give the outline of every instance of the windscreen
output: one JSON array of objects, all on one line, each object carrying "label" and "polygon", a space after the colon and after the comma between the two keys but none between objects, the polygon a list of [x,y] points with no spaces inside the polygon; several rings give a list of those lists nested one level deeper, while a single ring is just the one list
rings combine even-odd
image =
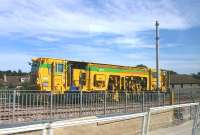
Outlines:
[{"label": "windscreen", "polygon": [[39,67],[39,62],[34,61],[33,63],[32,61],[31,68],[31,73],[34,73],[38,71]]}]

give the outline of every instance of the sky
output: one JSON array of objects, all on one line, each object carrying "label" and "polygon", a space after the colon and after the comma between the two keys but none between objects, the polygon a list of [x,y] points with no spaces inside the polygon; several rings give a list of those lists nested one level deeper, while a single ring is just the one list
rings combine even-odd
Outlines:
[{"label": "sky", "polygon": [[32,58],[39,57],[51,57],[82,61],[94,62],[112,64],[134,66],[139,64],[143,64],[155,68],[155,21],[158,20],[160,24],[160,67],[163,69],[173,70],[182,74],[187,74],[200,72],[200,19],[199,15],[200,11],[200,0],[0,0],[0,70],[16,70],[20,69],[24,71],[30,71],[30,67],[28,63]]}]

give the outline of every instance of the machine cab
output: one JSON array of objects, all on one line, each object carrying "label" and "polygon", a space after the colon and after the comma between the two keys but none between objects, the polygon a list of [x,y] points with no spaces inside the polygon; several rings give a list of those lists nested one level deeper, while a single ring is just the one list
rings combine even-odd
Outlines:
[{"label": "machine cab", "polygon": [[67,73],[66,75],[67,67],[67,63],[65,60],[48,58],[38,58],[36,59],[32,59],[31,70],[31,79],[34,84],[35,84],[37,89],[43,91],[51,91],[54,93],[64,93],[64,92],[67,88],[66,77],[67,79]]}]

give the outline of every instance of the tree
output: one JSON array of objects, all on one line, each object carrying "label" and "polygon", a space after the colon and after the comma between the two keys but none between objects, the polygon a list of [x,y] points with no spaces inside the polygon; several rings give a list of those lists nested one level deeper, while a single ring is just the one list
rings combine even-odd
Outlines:
[{"label": "tree", "polygon": [[143,67],[147,68],[147,66],[143,64],[140,64],[135,67]]},{"label": "tree", "polygon": [[198,72],[197,75],[200,76],[200,72]]},{"label": "tree", "polygon": [[15,71],[13,71],[12,74],[13,76],[17,76],[18,73]]},{"label": "tree", "polygon": [[23,71],[19,69],[18,71],[13,71],[9,70],[5,71],[0,71],[0,78],[4,79],[3,78],[5,74],[8,76],[21,76],[30,74],[26,72],[21,72]]},{"label": "tree", "polygon": [[3,76],[3,71],[0,71],[0,77],[2,80]]},{"label": "tree", "polygon": [[198,74],[193,73],[192,76],[197,79],[200,79],[200,72],[196,73]]},{"label": "tree", "polygon": [[22,88],[20,89],[25,90],[29,90],[30,88],[30,83],[29,82],[25,82],[21,84],[22,86]]},{"label": "tree", "polygon": [[169,71],[170,75],[177,75],[178,73],[174,71],[170,70],[172,71]]},{"label": "tree", "polygon": [[17,74],[20,76],[22,75],[22,71],[19,69]]}]

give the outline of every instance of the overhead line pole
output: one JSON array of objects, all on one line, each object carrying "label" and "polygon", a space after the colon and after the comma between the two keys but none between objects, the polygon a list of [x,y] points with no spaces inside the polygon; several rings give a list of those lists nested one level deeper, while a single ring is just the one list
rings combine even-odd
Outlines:
[{"label": "overhead line pole", "polygon": [[156,87],[157,85],[157,90],[161,89],[160,88],[160,79],[159,64],[159,27],[158,29],[159,25],[159,23],[157,20],[155,25],[156,27],[156,72],[157,76],[156,74],[157,80],[157,81],[156,85],[157,83]]}]

